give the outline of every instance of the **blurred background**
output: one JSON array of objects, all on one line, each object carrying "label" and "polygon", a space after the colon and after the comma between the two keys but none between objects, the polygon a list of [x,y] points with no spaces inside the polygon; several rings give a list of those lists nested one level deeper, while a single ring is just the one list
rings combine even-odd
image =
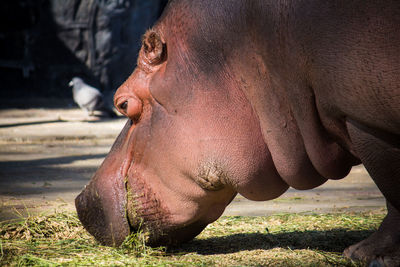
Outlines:
[{"label": "blurred background", "polygon": [[[137,55],[141,42],[141,35],[155,22],[162,12],[168,0],[1,0],[0,5],[0,97],[3,105],[9,105],[11,98],[72,98],[71,91],[67,84],[75,75],[82,78],[88,83],[100,89],[106,96],[112,94],[134,69]],[[29,103],[15,103],[11,105],[29,105]]]},{"label": "blurred background", "polygon": [[[52,212],[56,209],[74,210],[74,199],[91,177],[103,160],[126,121],[122,116],[90,116],[74,102],[72,88],[68,85],[73,77],[80,77],[88,84],[98,89],[102,93],[106,108],[111,106],[114,92],[135,68],[137,55],[140,48],[142,34],[155,23],[167,3],[167,0],[0,0],[0,222],[6,220],[39,212]],[[95,96],[92,89],[86,96],[91,94]],[[81,101],[87,100],[84,95]]]}]

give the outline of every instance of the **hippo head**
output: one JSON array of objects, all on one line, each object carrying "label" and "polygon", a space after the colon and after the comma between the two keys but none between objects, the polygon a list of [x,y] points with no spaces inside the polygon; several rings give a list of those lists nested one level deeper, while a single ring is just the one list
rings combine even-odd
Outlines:
[{"label": "hippo head", "polygon": [[146,234],[148,243],[152,245],[166,245],[187,241],[200,233],[205,226],[218,218],[237,193],[254,200],[263,200],[277,197],[287,189],[287,185],[279,178],[273,165],[269,151],[263,139],[257,117],[250,102],[243,92],[243,85],[230,75],[229,66],[225,57],[230,56],[229,44],[217,37],[221,29],[215,28],[215,40],[210,40],[214,32],[198,26],[199,21],[190,15],[192,5],[174,5],[170,3],[169,8],[157,24],[144,35],[136,69],[116,93],[114,99],[116,108],[127,117],[128,121],[105,160],[88,185],[76,199],[78,215],[85,228],[103,244],[120,245],[128,234],[141,228]]}]

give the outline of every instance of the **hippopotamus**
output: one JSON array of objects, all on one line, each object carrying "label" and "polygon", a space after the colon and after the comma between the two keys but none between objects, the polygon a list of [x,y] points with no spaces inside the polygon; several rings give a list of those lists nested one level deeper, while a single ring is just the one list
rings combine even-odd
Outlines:
[{"label": "hippopotamus", "polygon": [[254,201],[267,201],[278,197],[290,187],[302,190],[315,188],[330,179],[343,179],[354,165],[363,164],[386,199],[388,212],[379,229],[368,238],[346,249],[344,255],[351,258],[372,261],[378,259],[387,263],[399,260],[400,250],[400,1],[317,1],[297,0],[277,1],[171,0],[156,24],[144,34],[136,68],[127,80],[115,92],[114,105],[128,120],[104,161],[89,183],[76,199],[78,216],[85,228],[103,245],[119,246],[129,234],[139,229],[145,233],[148,245],[172,245],[191,240],[209,224],[221,216],[225,208],[237,194]]}]

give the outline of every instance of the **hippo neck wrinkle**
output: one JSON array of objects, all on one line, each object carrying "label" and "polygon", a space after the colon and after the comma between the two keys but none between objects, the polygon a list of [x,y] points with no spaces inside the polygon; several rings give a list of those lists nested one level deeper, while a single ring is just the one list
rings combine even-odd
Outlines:
[{"label": "hippo neck wrinkle", "polygon": [[227,180],[227,175],[224,171],[221,165],[215,162],[209,162],[205,164],[204,164],[200,167],[198,172],[196,176],[195,175],[195,180],[202,188],[206,190],[215,191],[219,190],[223,188],[225,183]]}]

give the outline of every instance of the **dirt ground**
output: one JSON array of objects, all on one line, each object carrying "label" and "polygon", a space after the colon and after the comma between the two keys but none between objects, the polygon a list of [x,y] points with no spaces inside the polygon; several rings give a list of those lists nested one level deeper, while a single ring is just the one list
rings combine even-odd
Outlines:
[{"label": "dirt ground", "polygon": [[[116,119],[85,120],[85,115],[79,108],[64,108],[0,109],[0,221],[39,212],[52,212],[56,210],[74,210],[74,199],[91,177],[106,155],[116,137],[127,120],[121,117]],[[282,196],[276,200],[261,202],[249,201],[240,196],[236,197],[232,204],[225,210],[225,215],[248,215],[255,216],[286,212],[323,213],[355,211],[370,211],[381,210],[385,208],[385,200],[362,166],[356,166],[345,179],[338,181],[329,181],[324,185],[312,190],[302,191],[290,189]]]}]

